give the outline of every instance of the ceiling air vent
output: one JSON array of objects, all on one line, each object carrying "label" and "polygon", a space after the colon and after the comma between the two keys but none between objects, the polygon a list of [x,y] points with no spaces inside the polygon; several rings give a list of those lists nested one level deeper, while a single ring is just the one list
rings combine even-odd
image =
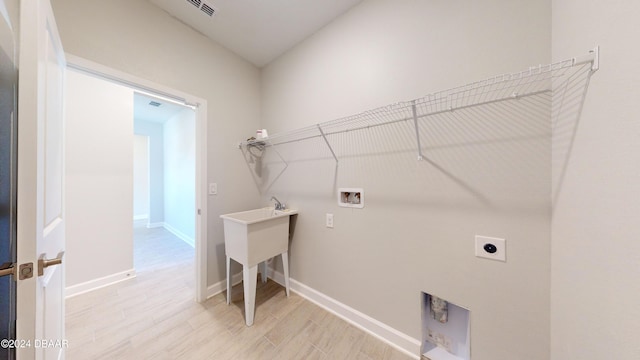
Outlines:
[{"label": "ceiling air vent", "polygon": [[211,3],[206,3],[201,0],[187,0],[187,2],[188,2],[197,8],[210,17],[212,17],[218,12],[217,8],[210,4]]},{"label": "ceiling air vent", "polygon": [[149,104],[151,106],[158,107],[162,105],[161,103],[154,101],[150,101]]},{"label": "ceiling air vent", "polygon": [[186,0],[189,2],[193,5],[199,8],[201,4],[201,0]]},{"label": "ceiling air vent", "polygon": [[216,11],[213,7],[205,3],[203,3],[201,7],[201,11],[202,11],[208,15],[211,16],[213,16]]}]

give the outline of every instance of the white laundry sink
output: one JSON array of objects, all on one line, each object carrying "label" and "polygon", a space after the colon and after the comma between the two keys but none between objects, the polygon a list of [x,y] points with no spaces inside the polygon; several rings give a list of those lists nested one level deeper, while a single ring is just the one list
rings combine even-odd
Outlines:
[{"label": "white laundry sink", "polygon": [[290,209],[284,210],[276,210],[272,207],[221,215],[224,223],[225,247],[226,255],[243,264],[251,267],[270,258],[288,251],[289,225],[290,215],[297,214],[297,210]]},{"label": "white laundry sink", "polygon": [[283,265],[287,297],[289,294],[288,247],[290,216],[299,213],[295,209],[276,210],[272,207],[258,209],[222,215],[224,227],[227,279],[227,305],[231,301],[231,288],[230,259],[233,259],[243,265],[243,279],[246,326],[252,326],[254,317],[256,282],[258,264],[262,264],[262,281],[266,283],[266,260],[281,254]]},{"label": "white laundry sink", "polygon": [[251,224],[266,221],[275,218],[277,218],[295,214],[297,214],[297,210],[293,209],[277,210],[273,207],[266,207],[264,208],[256,209],[245,211],[221,215],[220,217],[224,219],[243,224]]}]

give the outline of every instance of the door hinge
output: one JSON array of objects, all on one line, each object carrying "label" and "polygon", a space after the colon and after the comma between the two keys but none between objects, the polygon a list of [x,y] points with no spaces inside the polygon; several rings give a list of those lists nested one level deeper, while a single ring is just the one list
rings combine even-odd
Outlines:
[{"label": "door hinge", "polygon": [[0,277],[5,276],[11,275],[15,281],[17,275],[19,280],[23,280],[28,279],[33,277],[33,263],[26,263],[19,266],[17,274],[16,269],[15,264],[10,264],[4,268],[0,269]]}]

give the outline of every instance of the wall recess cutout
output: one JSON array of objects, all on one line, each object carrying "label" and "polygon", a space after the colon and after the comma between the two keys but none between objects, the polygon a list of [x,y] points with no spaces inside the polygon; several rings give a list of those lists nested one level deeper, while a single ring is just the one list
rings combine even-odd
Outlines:
[{"label": "wall recess cutout", "polygon": [[360,208],[364,208],[364,192],[362,188],[340,188],[338,192],[338,205],[342,207]]},{"label": "wall recess cutout", "polygon": [[436,360],[470,360],[470,345],[470,311],[438,297],[423,292],[421,293],[422,311],[422,334],[421,359]]}]

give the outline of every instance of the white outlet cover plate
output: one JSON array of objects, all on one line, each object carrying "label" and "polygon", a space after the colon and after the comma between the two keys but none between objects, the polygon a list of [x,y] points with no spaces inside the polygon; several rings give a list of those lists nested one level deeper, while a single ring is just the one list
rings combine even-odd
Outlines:
[{"label": "white outlet cover plate", "polygon": [[332,228],[334,227],[334,223],[333,214],[329,213],[327,213],[326,216],[326,227],[328,228]]},{"label": "white outlet cover plate", "polygon": [[[475,238],[475,256],[477,257],[506,262],[506,240],[502,238],[498,238],[476,235]],[[497,251],[494,253],[490,253],[484,250],[484,246],[487,244],[492,244],[496,247]]]}]

